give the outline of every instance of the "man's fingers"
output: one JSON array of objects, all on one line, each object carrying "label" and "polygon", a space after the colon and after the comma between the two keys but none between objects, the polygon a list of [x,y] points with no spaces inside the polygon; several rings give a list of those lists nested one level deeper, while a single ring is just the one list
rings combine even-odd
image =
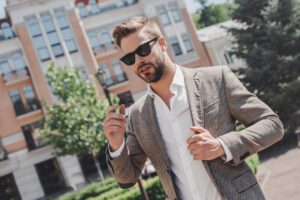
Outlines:
[{"label": "man's fingers", "polygon": [[202,136],[200,135],[194,135],[190,137],[187,141],[188,144],[191,144],[195,142],[203,141],[204,140]]},{"label": "man's fingers", "polygon": [[122,104],[119,106],[120,112],[121,114],[125,115],[125,106],[126,105]]},{"label": "man's fingers", "polygon": [[105,127],[113,126],[117,126],[121,128],[125,128],[125,126],[124,122],[120,121],[121,120],[110,119],[109,122],[108,120],[106,124],[105,122]]},{"label": "man's fingers", "polygon": [[189,128],[197,134],[200,134],[208,131],[202,127],[198,126],[193,127]]},{"label": "man's fingers", "polygon": [[123,114],[115,113],[112,112],[108,114],[107,118],[108,120],[112,119],[124,121],[126,120],[125,116]]},{"label": "man's fingers", "polygon": [[106,128],[106,133],[109,134],[115,132],[117,132],[123,134],[124,133],[124,129],[121,128],[116,126],[110,126]]},{"label": "man's fingers", "polygon": [[110,112],[111,113],[119,106],[117,105],[114,105],[110,106],[107,110],[107,114],[108,116]]}]

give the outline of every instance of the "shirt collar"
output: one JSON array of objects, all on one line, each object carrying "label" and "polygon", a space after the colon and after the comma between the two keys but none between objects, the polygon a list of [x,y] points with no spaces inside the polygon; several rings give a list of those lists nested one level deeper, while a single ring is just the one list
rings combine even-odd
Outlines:
[{"label": "shirt collar", "polygon": [[[170,86],[170,91],[172,91],[177,90],[174,88],[180,88],[185,86],[184,77],[181,69],[178,65],[174,65],[176,66],[176,70],[174,76],[173,75],[173,80]],[[155,95],[156,95],[154,91],[152,89],[149,83],[147,86],[147,92],[146,94],[152,97],[153,99]]]}]

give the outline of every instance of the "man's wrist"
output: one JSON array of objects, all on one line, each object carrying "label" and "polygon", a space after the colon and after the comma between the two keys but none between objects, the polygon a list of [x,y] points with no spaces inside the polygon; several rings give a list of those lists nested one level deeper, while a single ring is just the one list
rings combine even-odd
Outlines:
[{"label": "man's wrist", "polygon": [[125,146],[125,141],[123,138],[123,141],[120,147],[117,149],[113,151],[113,148],[112,150],[110,144],[109,147],[109,152],[110,156],[112,159],[118,157],[120,155],[121,155],[122,152]]}]

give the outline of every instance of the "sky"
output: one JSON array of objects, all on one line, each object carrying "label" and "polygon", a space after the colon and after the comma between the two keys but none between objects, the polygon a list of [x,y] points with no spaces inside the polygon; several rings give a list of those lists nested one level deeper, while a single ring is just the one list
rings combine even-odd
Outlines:
[{"label": "sky", "polygon": [[[199,7],[199,3],[197,3],[197,0],[183,0],[186,2],[187,8],[190,13],[194,13]],[[6,0],[0,0],[0,19],[5,17],[5,15],[4,8],[6,4]],[[225,0],[208,0],[210,4],[211,3],[222,3],[227,1]]]}]

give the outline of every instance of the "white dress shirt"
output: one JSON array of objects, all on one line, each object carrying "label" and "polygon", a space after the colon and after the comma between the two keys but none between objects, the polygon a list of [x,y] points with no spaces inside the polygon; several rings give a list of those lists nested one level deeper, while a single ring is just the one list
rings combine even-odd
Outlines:
[{"label": "white dress shirt", "polygon": [[[215,186],[209,176],[201,160],[194,160],[190,154],[187,143],[188,138],[194,135],[194,132],[189,129],[193,126],[190,111],[189,104],[182,72],[179,66],[176,66],[176,71],[171,85],[169,90],[174,94],[170,100],[170,110],[167,106],[157,94],[153,92],[149,84],[147,93],[154,98],[154,104],[156,112],[156,116],[158,121],[162,136],[167,152],[171,165],[170,167],[175,175],[175,180],[178,187],[182,199],[187,200],[219,200],[221,198]],[[219,140],[224,148],[226,156],[226,161],[232,160],[232,155],[226,145],[220,140]],[[119,156],[123,149],[125,144],[124,140],[122,145],[116,152],[109,152],[112,158]]]}]

